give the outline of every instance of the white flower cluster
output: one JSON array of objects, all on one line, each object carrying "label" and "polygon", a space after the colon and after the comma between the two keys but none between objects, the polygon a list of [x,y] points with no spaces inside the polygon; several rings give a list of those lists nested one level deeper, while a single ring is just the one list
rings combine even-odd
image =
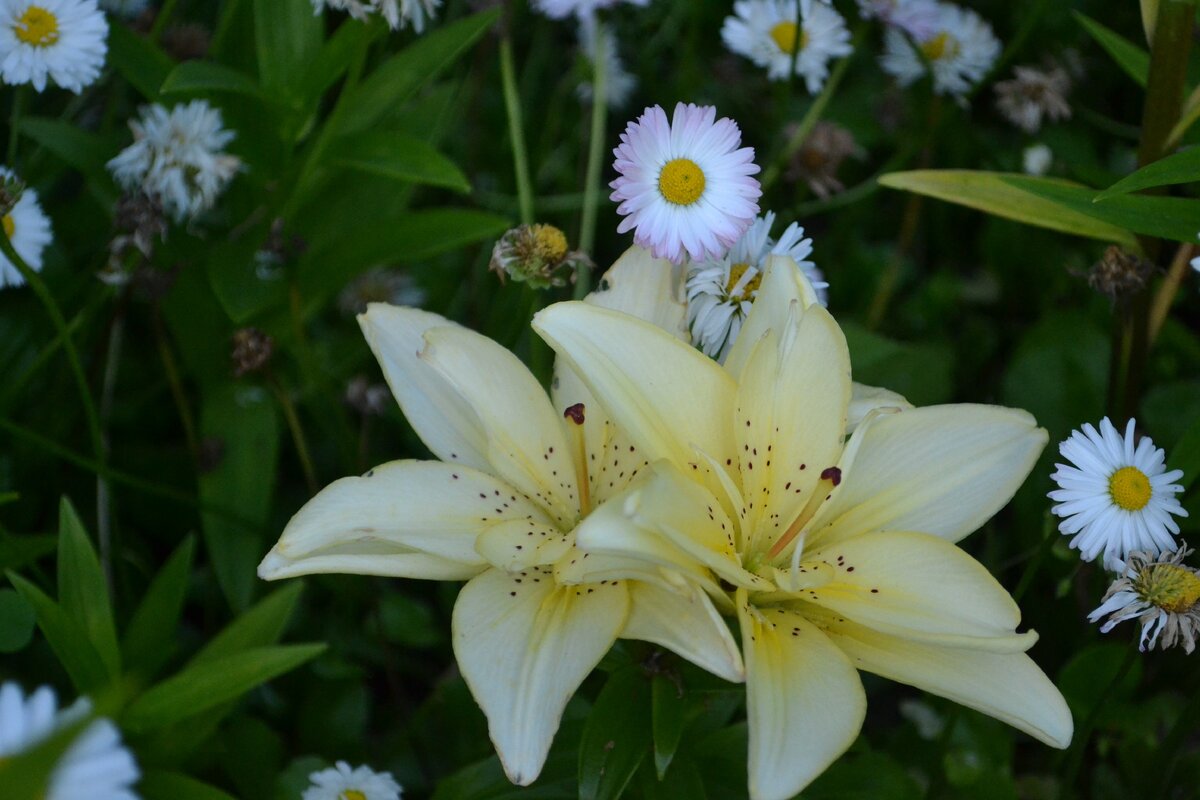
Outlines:
[{"label": "white flower cluster", "polygon": [[106,52],[107,23],[95,0],[0,0],[0,78],[9,85],[31,84],[39,92],[44,90],[48,82],[77,93],[96,80],[104,63]]}]

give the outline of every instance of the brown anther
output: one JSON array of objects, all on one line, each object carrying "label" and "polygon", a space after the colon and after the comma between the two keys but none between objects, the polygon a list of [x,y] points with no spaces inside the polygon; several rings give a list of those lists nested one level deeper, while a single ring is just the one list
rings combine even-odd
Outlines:
[{"label": "brown anther", "polygon": [[564,410],[564,418],[569,419],[577,425],[583,425],[585,421],[585,405],[582,403],[577,403]]}]

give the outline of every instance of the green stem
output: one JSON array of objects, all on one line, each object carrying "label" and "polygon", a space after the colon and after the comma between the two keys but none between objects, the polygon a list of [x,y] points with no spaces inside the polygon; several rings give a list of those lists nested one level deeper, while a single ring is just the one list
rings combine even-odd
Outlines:
[{"label": "green stem", "polygon": [[27,99],[27,85],[18,85],[13,89],[10,119],[9,136],[6,154],[6,163],[9,168],[15,171],[18,146],[20,121],[23,114]]},{"label": "green stem", "polygon": [[67,324],[57,303],[39,274],[31,268],[15,250],[5,231],[0,226],[0,251],[17,270],[42,303],[60,339],[76,384],[88,429],[92,447],[97,463],[103,466],[107,461],[99,419],[77,349],[67,329]]},{"label": "green stem", "polygon": [[1140,654],[1135,641],[1129,646],[1118,670],[1101,692],[1089,710],[1081,725],[1076,729],[1071,746],[1064,756],[1066,765],[1061,785],[1068,788],[1075,787],[1086,749],[1099,717],[1100,711],[1106,706],[1113,691],[1130,671]]},{"label": "green stem", "polygon": [[1157,750],[1161,757],[1161,762],[1153,772],[1153,782],[1148,797],[1168,797],[1171,776],[1175,769],[1179,757],[1184,751],[1183,745],[1189,734],[1195,729],[1197,718],[1200,714],[1200,692],[1193,692],[1191,697]]},{"label": "green stem", "polygon": [[[593,259],[598,208],[601,195],[601,174],[605,143],[605,133],[607,117],[607,90],[606,59],[603,50],[608,44],[605,27],[596,20],[593,35],[593,82],[591,118],[584,198],[581,219],[579,249]],[[588,293],[590,286],[589,268],[582,260],[576,271],[574,293],[575,299],[581,299]]]},{"label": "green stem", "polygon": [[529,168],[520,101],[516,81],[512,43],[507,31],[500,40],[499,50],[502,85],[511,142],[515,176],[517,184],[520,219],[523,224],[531,224],[535,221],[534,200]]},{"label": "green stem", "polygon": [[183,429],[189,453],[194,464],[199,464],[199,441],[196,424],[185,392],[175,357],[171,348],[159,309],[156,306],[153,317],[155,336],[159,353],[172,397]]},{"label": "green stem", "polygon": [[[125,320],[124,301],[118,301],[116,314],[109,331],[109,339],[101,388],[99,412],[102,438],[106,455],[109,451],[110,445],[106,430],[111,417],[113,403],[124,335]],[[111,484],[103,475],[97,475],[97,535],[100,561],[108,584],[109,591],[113,592],[112,557]]]},{"label": "green stem", "polygon": [[297,452],[310,493],[314,495],[319,491],[320,486],[317,480],[313,463],[307,444],[305,435],[294,405],[288,393],[273,375],[268,374],[268,383],[275,395],[282,410]]},{"label": "green stem", "polygon": [[178,0],[165,0],[155,19],[149,35],[149,40],[157,45],[178,4]]},{"label": "green stem", "polygon": [[1030,586],[1042,563],[1053,547],[1059,536],[1052,518],[1047,517],[1044,525],[1043,538],[1034,554],[1028,563],[1012,595],[1014,602],[1018,603]]}]

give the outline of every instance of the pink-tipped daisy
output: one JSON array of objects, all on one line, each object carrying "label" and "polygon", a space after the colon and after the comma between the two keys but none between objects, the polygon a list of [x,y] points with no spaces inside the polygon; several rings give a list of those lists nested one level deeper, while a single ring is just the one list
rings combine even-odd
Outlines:
[{"label": "pink-tipped daisy", "polygon": [[753,162],[754,148],[742,148],[738,124],[727,118],[716,120],[716,108],[678,103],[670,122],[661,106],[650,107],[621,134],[621,144],[614,150],[616,171],[621,175],[610,184],[614,190],[610,198],[619,203],[617,211],[624,217],[617,231],[623,233],[633,228],[635,242],[656,256],[680,264],[686,256],[696,261],[721,257],[751,225],[757,213],[761,187],[753,176],[760,168]]}]

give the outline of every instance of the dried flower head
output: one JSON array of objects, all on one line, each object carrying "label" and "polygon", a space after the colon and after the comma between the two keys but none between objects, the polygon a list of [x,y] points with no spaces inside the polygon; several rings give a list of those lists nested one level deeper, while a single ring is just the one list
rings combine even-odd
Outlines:
[{"label": "dried flower head", "polygon": [[534,289],[564,286],[579,266],[592,267],[590,259],[581,251],[569,251],[567,238],[563,232],[554,226],[544,224],[520,225],[506,232],[495,245],[489,267],[500,276],[502,282],[506,276],[518,282],[526,282]]},{"label": "dried flower head", "polygon": [[1196,634],[1200,621],[1200,571],[1183,564],[1183,559],[1193,551],[1185,547],[1175,551],[1166,551],[1156,556],[1149,552],[1138,552],[1131,554],[1122,577],[1113,582],[1104,597],[1101,605],[1089,614],[1089,621],[1096,622],[1108,615],[1100,630],[1106,633],[1123,621],[1135,619],[1143,626],[1138,648],[1143,652],[1158,645],[1163,651],[1180,643],[1188,655],[1195,649]]},{"label": "dried flower head", "polygon": [[1029,66],[1016,66],[1014,70],[1015,78],[997,83],[995,87],[997,97],[996,105],[1001,114],[1016,126],[1029,133],[1036,133],[1041,127],[1043,120],[1057,121],[1071,118],[1071,108],[1066,100],[1071,88],[1071,79],[1066,70],[1059,66],[1054,66],[1044,70]]},{"label": "dried flower head", "polygon": [[114,217],[115,234],[109,245],[109,263],[100,276],[103,281],[110,284],[122,284],[128,280],[132,266],[139,262],[149,262],[153,257],[156,245],[165,239],[168,228],[161,202],[142,191],[124,193],[116,203]]},{"label": "dried flower head", "polygon": [[272,337],[253,327],[246,327],[235,332],[233,336],[232,360],[235,377],[241,377],[247,374],[261,370],[269,363],[274,351],[274,341]]},{"label": "dried flower head", "polygon": [[[825,199],[844,190],[844,185],[836,176],[842,164],[847,158],[862,159],[865,153],[848,129],[828,121],[820,121],[815,125],[791,160],[786,177],[792,181],[803,180],[817,197]],[[787,132],[788,137],[793,136],[798,124],[792,122]]]},{"label": "dried flower head", "polygon": [[1154,269],[1153,263],[1125,250],[1117,245],[1111,245],[1105,251],[1102,257],[1087,274],[1087,282],[1092,289],[1115,300],[1119,300],[1139,291],[1143,288]]}]

